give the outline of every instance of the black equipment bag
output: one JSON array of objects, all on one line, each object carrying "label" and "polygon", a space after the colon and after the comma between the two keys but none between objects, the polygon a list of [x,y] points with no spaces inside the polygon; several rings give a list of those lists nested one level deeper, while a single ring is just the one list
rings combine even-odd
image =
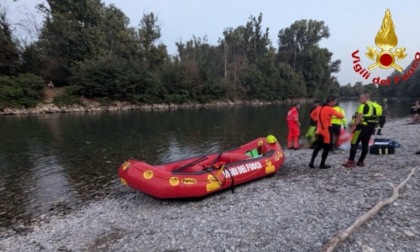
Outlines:
[{"label": "black equipment bag", "polygon": [[394,154],[395,152],[395,147],[391,145],[379,145],[375,144],[370,147],[370,154],[380,154],[378,155],[385,154]]}]

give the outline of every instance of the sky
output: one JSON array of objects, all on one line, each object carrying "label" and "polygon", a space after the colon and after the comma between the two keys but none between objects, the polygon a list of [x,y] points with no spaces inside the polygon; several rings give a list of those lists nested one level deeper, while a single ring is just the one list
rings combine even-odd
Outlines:
[{"label": "sky", "polygon": [[[335,75],[341,85],[352,84],[356,82],[370,83],[377,77],[384,79],[394,71],[393,66],[389,69],[375,68],[369,71],[370,75],[366,79],[354,70],[354,59],[351,54],[359,49],[360,66],[365,69],[374,62],[365,55],[368,46],[376,47],[378,51],[382,50],[375,45],[375,37],[381,26],[386,10],[390,9],[398,41],[396,48],[405,48],[407,55],[404,59],[395,62],[404,69],[410,65],[415,56],[416,52],[420,52],[420,33],[418,29],[418,17],[420,13],[420,0],[395,1],[385,0],[359,0],[349,1],[327,0],[292,0],[286,1],[274,0],[179,0],[101,0],[107,5],[113,4],[125,13],[130,20],[130,26],[138,27],[143,14],[152,12],[158,17],[161,34],[160,42],[166,45],[169,53],[175,56],[176,52],[175,42],[186,42],[194,37],[203,39],[206,35],[209,44],[216,45],[218,40],[223,37],[223,31],[230,27],[235,28],[246,24],[251,16],[257,17],[262,12],[262,25],[264,29],[269,28],[270,39],[273,46],[278,49],[278,34],[280,30],[288,27],[295,22],[302,19],[324,21],[330,31],[330,37],[319,42],[320,47],[326,48],[333,53],[332,60],[342,60],[340,72]],[[8,20],[16,30],[16,34],[25,34],[23,27],[17,24],[31,24],[30,20],[41,20],[40,15],[35,8],[36,4],[46,2],[45,0],[2,0],[2,7],[6,8]],[[28,38],[28,34],[19,36]]]}]

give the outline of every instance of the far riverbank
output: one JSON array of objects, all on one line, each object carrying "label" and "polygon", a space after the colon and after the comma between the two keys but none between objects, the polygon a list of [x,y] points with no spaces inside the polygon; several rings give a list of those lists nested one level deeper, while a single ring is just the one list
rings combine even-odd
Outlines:
[{"label": "far riverbank", "polygon": [[274,104],[291,104],[296,102],[301,103],[309,103],[313,101],[312,99],[290,99],[283,101],[275,101],[269,102],[256,100],[248,101],[219,101],[208,103],[204,103],[164,104],[165,103],[157,104],[144,104],[140,105],[119,101],[114,101],[107,105],[105,105],[93,100],[85,99],[81,98],[81,103],[71,105],[59,106],[51,102],[47,102],[39,103],[35,108],[6,108],[0,109],[0,115],[17,115],[40,114],[62,113],[81,112],[108,111],[116,111],[139,110],[149,111],[154,110],[168,110],[179,109],[194,108],[211,107],[226,106],[249,105],[258,106]]}]

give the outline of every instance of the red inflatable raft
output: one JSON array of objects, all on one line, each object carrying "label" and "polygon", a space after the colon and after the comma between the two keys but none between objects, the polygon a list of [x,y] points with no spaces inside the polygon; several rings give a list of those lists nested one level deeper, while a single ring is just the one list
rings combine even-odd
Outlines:
[{"label": "red inflatable raft", "polygon": [[137,160],[129,160],[123,163],[119,169],[119,174],[121,183],[157,198],[179,198],[202,197],[215,192],[229,188],[232,188],[237,185],[275,173],[280,169],[284,161],[284,156],[280,145],[274,136],[271,135],[266,138],[259,138],[232,150],[190,158],[166,164],[158,165],[151,165],[145,162]]}]

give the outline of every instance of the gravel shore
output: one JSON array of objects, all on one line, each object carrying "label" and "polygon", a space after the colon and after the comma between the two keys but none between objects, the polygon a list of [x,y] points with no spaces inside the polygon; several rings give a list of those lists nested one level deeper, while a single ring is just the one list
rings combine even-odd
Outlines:
[{"label": "gravel shore", "polygon": [[[393,203],[387,206],[361,226],[345,241],[335,251],[420,251],[420,155],[414,155],[420,148],[420,125],[407,125],[407,119],[400,119],[387,122],[380,138],[391,138],[401,144],[394,155],[368,155],[363,168],[346,169],[340,165],[347,160],[348,151],[340,151],[329,156],[326,162],[334,167],[326,170],[307,168],[312,150],[308,149],[295,150],[285,150],[286,160],[280,172],[276,175],[237,187],[234,194],[228,190],[200,200],[158,200],[119,184],[115,182],[115,193],[106,198],[74,210],[67,214],[46,217],[38,221],[30,232],[16,233],[0,238],[0,251],[270,251],[319,251],[338,231],[346,229],[360,216],[376,205],[379,201],[392,196],[393,190],[391,185],[398,186],[416,166],[417,171],[400,192],[400,197]],[[319,164],[320,153],[315,164]]]}]

